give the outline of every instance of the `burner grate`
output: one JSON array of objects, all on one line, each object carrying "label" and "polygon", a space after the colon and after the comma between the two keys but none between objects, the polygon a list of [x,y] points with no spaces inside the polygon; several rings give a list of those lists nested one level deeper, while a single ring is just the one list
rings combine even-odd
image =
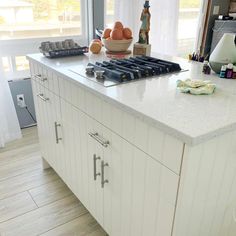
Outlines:
[{"label": "burner grate", "polygon": [[[181,72],[182,70],[179,64],[172,62],[151,57],[145,56],[140,56],[136,57],[131,57],[127,59],[114,60],[92,63],[88,63],[85,73],[85,71],[79,73],[87,78],[96,82],[101,83],[106,87],[108,87],[132,81],[136,81],[147,78],[155,76],[159,76],[163,74]],[[79,71],[75,69],[70,69],[77,74]]]}]

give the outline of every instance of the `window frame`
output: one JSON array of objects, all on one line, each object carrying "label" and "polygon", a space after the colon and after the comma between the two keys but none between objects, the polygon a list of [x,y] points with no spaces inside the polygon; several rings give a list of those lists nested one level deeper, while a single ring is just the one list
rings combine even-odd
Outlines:
[{"label": "window frame", "polygon": [[92,11],[91,4],[94,0],[81,0],[81,34],[79,35],[60,36],[50,37],[34,37],[30,38],[8,39],[0,39],[0,60],[2,60],[2,57],[8,57],[10,62],[10,71],[3,71],[2,61],[0,64],[0,71],[7,80],[12,80],[23,79],[31,76],[29,70],[21,71],[17,71],[16,68],[15,57],[20,56],[25,56],[28,54],[35,53],[39,52],[39,47],[41,42],[46,41],[61,41],[69,38],[73,39],[81,45],[88,45],[90,39],[89,34],[90,29],[89,22],[91,22],[91,18],[94,22]]},{"label": "window frame", "polygon": [[[44,40],[62,40],[65,38],[71,37],[81,39],[85,38],[83,36],[87,35],[87,29],[86,29],[88,24],[87,19],[87,13],[86,8],[87,10],[88,3],[86,3],[90,0],[79,0],[81,3],[81,13],[80,11],[81,17],[81,33],[78,37],[78,35],[72,35],[74,34],[67,36],[64,35],[52,37],[46,37],[42,36],[36,37],[33,36],[29,38],[18,38],[0,39],[0,44],[2,41],[3,45],[8,43],[13,44],[17,41],[18,42],[23,42],[25,41],[26,43],[32,41],[38,41],[42,42]],[[86,24],[86,28],[85,26]]]}]

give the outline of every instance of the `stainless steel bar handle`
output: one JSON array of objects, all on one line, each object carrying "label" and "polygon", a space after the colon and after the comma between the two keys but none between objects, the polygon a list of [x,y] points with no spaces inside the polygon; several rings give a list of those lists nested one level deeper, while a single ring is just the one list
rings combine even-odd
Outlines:
[{"label": "stainless steel bar handle", "polygon": [[107,182],[108,183],[110,182],[106,179],[105,179],[104,175],[104,171],[105,167],[108,167],[109,166],[107,162],[106,164],[103,160],[101,163],[101,187],[104,188],[104,186]]},{"label": "stainless steel bar handle", "polygon": [[58,133],[58,127],[62,126],[61,125],[61,124],[56,123],[58,122],[54,122],[55,131],[56,139],[56,143],[58,144],[61,139],[62,141],[62,138],[59,138]]},{"label": "stainless steel bar handle", "polygon": [[43,76],[39,74],[34,76],[36,80],[37,79],[38,79],[43,82],[47,81],[47,78],[45,77],[41,77]]},{"label": "stainless steel bar handle", "polygon": [[101,138],[97,132],[95,133],[91,133],[90,131],[89,135],[93,138],[103,146],[107,148],[110,143],[108,142],[110,141],[106,141],[102,138]]},{"label": "stainless steel bar handle", "polygon": [[100,160],[101,158],[96,156],[96,154],[94,154],[93,157],[94,171],[94,179],[96,182],[97,176],[100,176],[102,174],[98,173],[97,172],[97,160]]},{"label": "stainless steel bar handle", "polygon": [[37,96],[42,100],[46,102],[47,100],[48,102],[49,98],[45,98],[43,94],[38,94]]}]

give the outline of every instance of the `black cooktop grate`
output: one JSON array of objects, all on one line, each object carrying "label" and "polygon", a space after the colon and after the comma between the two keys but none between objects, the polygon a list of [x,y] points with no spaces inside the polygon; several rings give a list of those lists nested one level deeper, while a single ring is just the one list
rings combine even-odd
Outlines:
[{"label": "black cooktop grate", "polygon": [[105,61],[101,63],[97,61],[95,64],[89,63],[88,66],[93,67],[95,72],[99,70],[104,71],[104,78],[112,79],[120,83],[140,79],[146,77],[156,76],[158,75],[170,73],[177,72],[181,71],[181,68],[179,64],[151,57],[143,56],[138,57],[132,57],[128,59],[117,60]]},{"label": "black cooktop grate", "polygon": [[128,82],[135,81],[154,76],[164,75],[164,74],[181,72],[182,70],[179,64],[172,62],[151,57],[145,56],[140,56],[136,57],[131,57],[127,59],[123,59],[106,61],[93,63],[88,63],[87,68],[81,71],[81,69],[75,68],[69,69],[76,73],[84,76],[89,79],[102,84],[106,87],[108,87]]}]

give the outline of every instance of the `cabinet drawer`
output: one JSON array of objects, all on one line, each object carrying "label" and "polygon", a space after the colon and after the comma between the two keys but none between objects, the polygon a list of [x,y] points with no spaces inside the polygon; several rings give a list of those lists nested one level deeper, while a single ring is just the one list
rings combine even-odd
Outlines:
[{"label": "cabinet drawer", "polygon": [[[54,73],[50,70],[38,64],[33,63],[35,64],[31,65],[33,66],[33,70],[32,70],[32,67],[31,70],[32,75],[33,79],[46,88],[57,95],[60,95],[59,90],[58,78],[55,73]],[[32,71],[34,72],[32,74]]]}]

